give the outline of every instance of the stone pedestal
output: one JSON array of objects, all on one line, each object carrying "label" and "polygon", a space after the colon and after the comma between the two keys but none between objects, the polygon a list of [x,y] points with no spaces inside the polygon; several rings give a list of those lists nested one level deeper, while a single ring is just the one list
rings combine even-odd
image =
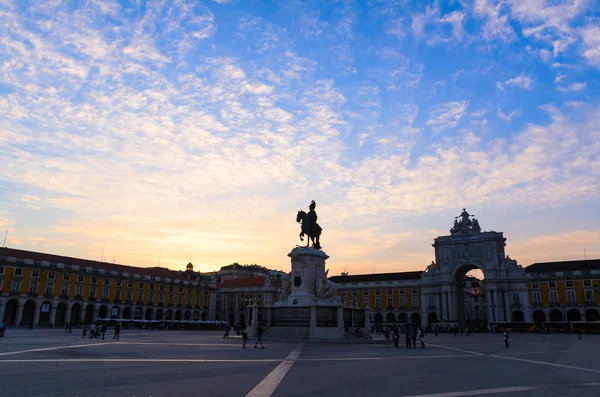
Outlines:
[{"label": "stone pedestal", "polygon": [[291,277],[289,281],[291,286],[291,291],[287,301],[287,305],[298,306],[310,306],[314,304],[316,293],[315,286],[317,281],[326,276],[325,269],[325,262],[329,257],[322,251],[306,247],[295,247],[288,255],[291,259]]},{"label": "stone pedestal", "polygon": [[344,339],[343,307],[340,299],[335,294],[336,285],[327,280],[325,261],[329,258],[323,251],[306,247],[296,247],[288,255],[291,259],[291,272],[289,278],[289,290],[281,292],[284,297],[274,304],[268,315],[268,320],[273,328],[282,327],[302,328],[308,331],[308,337],[312,339],[329,340]]}]

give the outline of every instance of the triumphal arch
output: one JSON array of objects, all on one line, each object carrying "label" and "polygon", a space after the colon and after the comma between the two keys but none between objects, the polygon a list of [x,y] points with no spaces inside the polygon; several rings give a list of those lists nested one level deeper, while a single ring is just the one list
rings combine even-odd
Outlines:
[{"label": "triumphal arch", "polygon": [[435,260],[427,268],[421,277],[422,293],[422,313],[423,323],[442,322],[455,322],[463,326],[468,326],[465,316],[465,294],[470,293],[465,287],[465,274],[474,269],[479,269],[485,274],[480,297],[474,299],[484,308],[487,324],[516,321],[530,321],[529,302],[526,284],[526,275],[524,269],[514,260],[505,254],[505,239],[502,232],[482,231],[477,219],[464,210],[455,220],[449,235],[439,237],[434,239]]}]

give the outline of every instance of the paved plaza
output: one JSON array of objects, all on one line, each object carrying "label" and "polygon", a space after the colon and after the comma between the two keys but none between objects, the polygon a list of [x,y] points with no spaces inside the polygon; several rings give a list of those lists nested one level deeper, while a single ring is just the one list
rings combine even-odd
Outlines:
[{"label": "paved plaza", "polygon": [[0,395],[5,396],[257,396],[413,396],[450,397],[488,395],[533,396],[600,396],[600,336],[587,335],[580,341],[573,335],[511,334],[510,348],[506,349],[499,334],[475,334],[470,336],[428,335],[426,349],[384,346],[383,342],[330,344],[311,342],[302,343],[265,340],[266,349],[253,349],[254,340],[250,339],[247,350],[242,349],[240,338],[222,339],[221,332],[124,330],[118,343],[112,340],[112,330],[107,340],[81,338],[80,329],[67,336],[62,330],[10,330],[0,340]]}]

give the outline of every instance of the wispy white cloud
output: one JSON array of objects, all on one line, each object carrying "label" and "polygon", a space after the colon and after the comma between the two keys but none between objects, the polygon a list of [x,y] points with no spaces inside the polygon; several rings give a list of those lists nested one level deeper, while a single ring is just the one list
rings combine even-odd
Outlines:
[{"label": "wispy white cloud", "polygon": [[426,124],[432,126],[433,131],[441,131],[448,128],[456,127],[461,118],[464,116],[465,112],[469,105],[468,101],[458,101],[454,102],[449,102],[438,105],[429,113],[429,119]]},{"label": "wispy white cloud", "polygon": [[584,49],[583,56],[586,57],[591,64],[597,67],[600,67],[600,27],[596,25],[591,25],[581,29],[581,33],[584,45]]},{"label": "wispy white cloud", "polygon": [[503,90],[508,87],[515,87],[530,90],[533,82],[533,79],[529,76],[522,73],[518,76],[510,79],[503,82],[498,81],[496,84],[497,89]]},{"label": "wispy white cloud", "polygon": [[477,17],[481,18],[484,22],[482,29],[484,38],[488,40],[496,39],[508,42],[514,40],[515,34],[509,22],[509,15],[506,8],[506,3],[502,1],[486,0],[475,0],[474,12]]},{"label": "wispy white cloud", "polygon": [[514,117],[522,116],[523,114],[522,110],[521,109],[517,109],[507,114],[503,113],[501,109],[498,109],[497,114],[498,117],[502,119],[507,121],[511,121]]},{"label": "wispy white cloud", "polygon": [[563,92],[570,92],[568,91],[577,92],[584,90],[586,87],[586,82],[576,82],[566,86],[561,86],[557,87],[557,90]]}]

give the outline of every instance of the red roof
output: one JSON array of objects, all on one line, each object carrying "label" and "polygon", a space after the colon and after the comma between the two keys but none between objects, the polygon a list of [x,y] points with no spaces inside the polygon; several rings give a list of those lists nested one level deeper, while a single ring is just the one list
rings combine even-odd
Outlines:
[{"label": "red roof", "polygon": [[[261,287],[265,285],[266,276],[259,276],[257,277],[244,277],[227,280],[217,286],[218,289],[227,288],[238,288],[257,287]],[[279,281],[271,281],[271,285],[278,288],[282,285]]]},{"label": "red roof", "polygon": [[0,247],[0,257],[14,257],[24,259],[28,259],[39,262],[44,261],[52,263],[60,263],[79,266],[80,268],[91,267],[95,269],[103,269],[107,271],[127,272],[156,277],[186,280],[182,272],[160,267],[140,267],[117,264],[77,258],[68,257],[38,252],[21,250],[10,248]]}]

